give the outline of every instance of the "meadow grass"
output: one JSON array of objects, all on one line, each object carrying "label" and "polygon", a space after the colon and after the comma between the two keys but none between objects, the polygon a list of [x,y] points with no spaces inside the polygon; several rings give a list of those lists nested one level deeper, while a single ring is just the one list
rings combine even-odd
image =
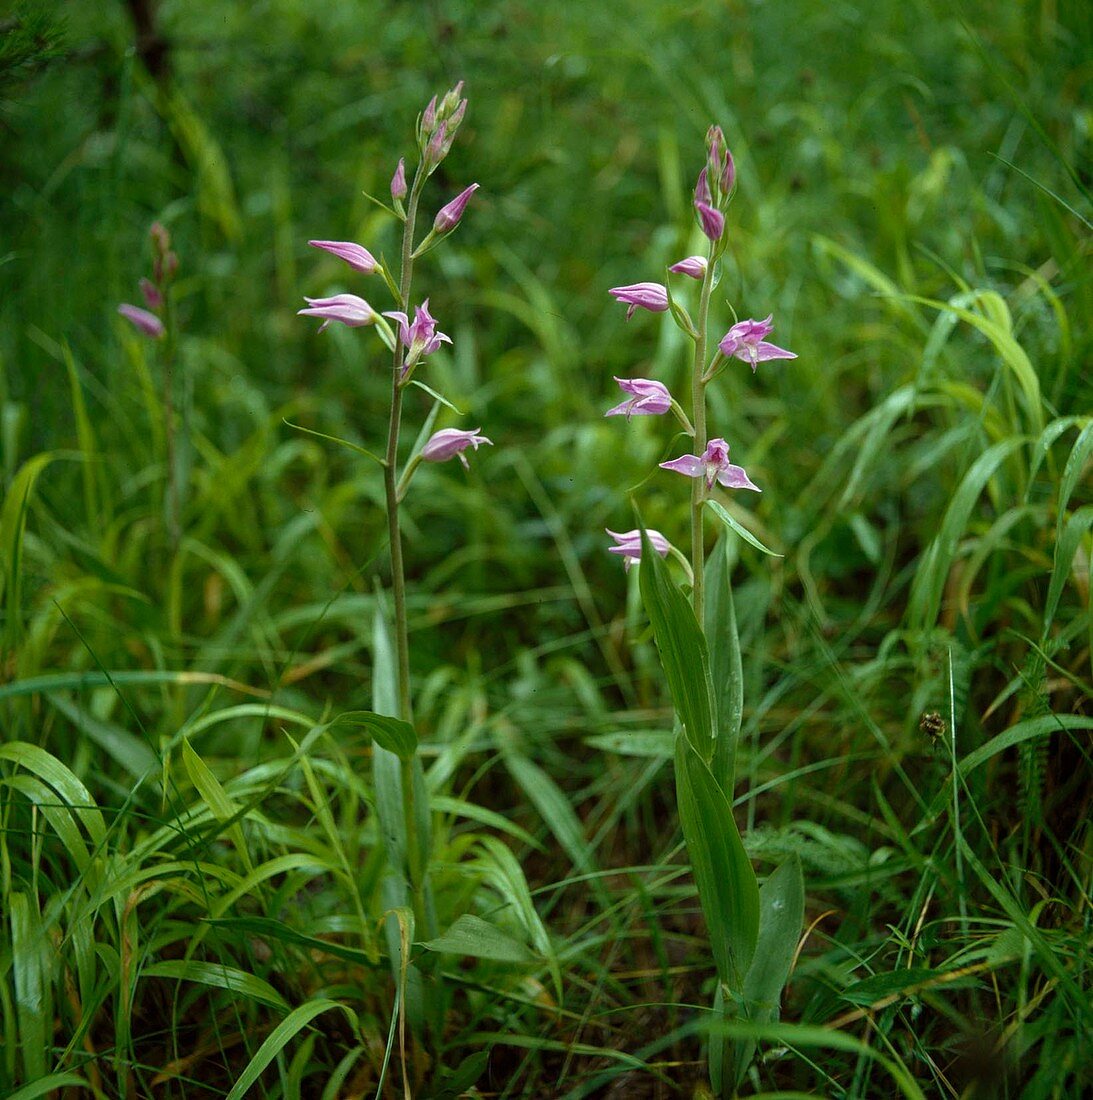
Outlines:
[{"label": "meadow grass", "polygon": [[[171,3],[136,47],[130,4],[16,7],[0,52],[0,477],[0,1095],[124,1097],[565,1096],[702,1096],[711,1041],[712,953],[680,836],[671,776],[673,716],[636,584],[606,552],[604,529],[633,527],[632,497],[649,525],[683,539],[689,504],[655,463],[675,454],[660,423],[604,421],[617,373],[681,384],[688,366],[681,336],[641,314],[629,323],[605,294],[697,249],[687,196],[709,122],[726,127],[740,179],[718,317],[773,313],[796,362],[724,373],[711,412],[764,494],[724,503],[782,558],[731,550],[745,694],[736,814],[761,877],[794,852],[805,866],[806,928],[777,1024],[718,1026],[761,1051],[742,1095],[1074,1098],[1090,1087],[1090,704],[1093,673],[1088,104],[1080,100],[1093,14],[1076,0],[1011,3],[717,4],[587,4]],[[424,468],[405,514],[415,709],[430,800],[437,924],[456,938],[434,944],[445,1022],[426,1045],[399,1030],[405,987],[388,967],[381,839],[366,734],[336,717],[371,706],[387,575],[382,483],[374,465],[293,425],[380,449],[387,361],[354,331],[324,332],[294,316],[302,294],[348,290],[343,268],[305,248],[308,237],[352,238],[393,256],[395,228],[360,192],[384,193],[415,112],[458,77],[472,97],[463,140],[440,171],[440,191],[483,184],[453,246],[435,258],[431,304],[455,342],[430,360],[427,378],[495,441],[470,469]],[[166,437],[156,357],[113,313],[148,265],[147,227],[168,223],[181,259],[177,385],[183,537],[173,548],[163,513]],[[484,946],[457,919],[469,914],[505,932]]]}]

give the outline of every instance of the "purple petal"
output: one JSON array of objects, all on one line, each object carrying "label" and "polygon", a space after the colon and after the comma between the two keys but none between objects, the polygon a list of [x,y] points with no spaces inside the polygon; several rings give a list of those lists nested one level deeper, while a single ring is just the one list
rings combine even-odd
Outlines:
[{"label": "purple petal", "polygon": [[764,361],[780,359],[793,359],[798,358],[796,354],[787,350],[767,342],[761,340],[755,348],[755,361],[759,362]]},{"label": "purple petal", "polygon": [[684,455],[672,461],[659,464],[661,468],[676,472],[692,478],[702,476],[705,468],[703,462],[698,456],[690,455]]},{"label": "purple petal", "polygon": [[726,488],[744,488],[759,492],[763,491],[752,482],[742,467],[730,464],[726,464],[717,474],[717,481]]},{"label": "purple petal", "polygon": [[165,328],[161,320],[154,314],[146,310],[128,303],[122,303],[117,308],[117,312],[124,317],[140,331],[151,338],[156,339],[162,338],[165,334]]}]

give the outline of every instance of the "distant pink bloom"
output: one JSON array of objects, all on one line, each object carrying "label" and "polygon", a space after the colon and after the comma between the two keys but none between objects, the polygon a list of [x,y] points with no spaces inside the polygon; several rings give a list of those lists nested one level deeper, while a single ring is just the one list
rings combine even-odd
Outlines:
[{"label": "distant pink bloom", "polygon": [[406,197],[408,191],[405,170],[405,162],[404,158],[400,158],[395,172],[392,178],[390,186],[392,198],[396,201],[400,201]]},{"label": "distant pink bloom", "polygon": [[479,183],[473,183],[452,200],[440,209],[436,216],[433,229],[435,233],[442,234],[450,232],[457,226],[472,195],[479,187]]},{"label": "distant pink bloom", "polygon": [[414,322],[410,323],[407,314],[401,311],[388,311],[383,314],[399,322],[399,338],[407,351],[402,371],[407,371],[422,358],[432,354],[439,349],[441,343],[452,343],[451,339],[445,334],[437,331],[437,320],[429,312],[429,302],[427,298],[421,306],[415,307]]},{"label": "distant pink bloom", "polygon": [[653,312],[665,312],[669,307],[666,287],[661,284],[648,282],[612,288],[608,291],[620,303],[628,304],[627,321],[631,318],[636,308],[640,308]]},{"label": "distant pink bloom", "polygon": [[768,342],[763,339],[773,331],[772,314],[761,321],[749,319],[734,324],[719,343],[719,350],[727,357],[734,356],[742,361],[750,363],[754,373],[759,362],[778,359],[797,359],[796,354]]},{"label": "distant pink bloom", "polygon": [[712,241],[719,241],[724,232],[725,224],[724,216],[720,211],[704,202],[696,201],[694,205],[699,217],[701,227],[705,235]]},{"label": "distant pink bloom", "polygon": [[139,284],[142,295],[148,307],[153,310],[162,308],[163,304],[163,297],[158,287],[150,280],[146,278],[141,278]]},{"label": "distant pink bloom", "polygon": [[353,269],[366,274],[372,274],[377,268],[377,262],[371,253],[361,245],[351,242],[315,240],[309,240],[308,245],[326,251],[347,263]]},{"label": "distant pink bloom", "polygon": [[[615,540],[616,545],[608,548],[608,552],[622,556],[624,563],[624,567],[628,572],[632,564],[640,561],[642,548],[641,531],[637,529],[622,533],[618,533],[606,528],[606,533]],[[658,531],[648,528],[646,532],[655,551],[663,557],[667,556],[671,548],[670,544],[664,535]]]},{"label": "distant pink bloom", "polygon": [[124,317],[145,335],[155,339],[161,339],[165,334],[165,328],[161,320],[154,314],[146,310],[128,303],[122,303],[117,308],[117,312]]},{"label": "distant pink bloom", "polygon": [[625,415],[628,420],[635,415],[661,415],[671,410],[672,400],[669,390],[659,381],[638,378],[634,379],[615,378],[623,392],[630,395],[629,399],[605,412],[605,416]]},{"label": "distant pink bloom", "polygon": [[346,293],[324,298],[304,298],[309,304],[308,308],[297,311],[298,315],[324,318],[318,331],[322,332],[331,322],[338,322],[351,327],[359,327],[374,323],[379,316],[366,301],[358,296]]},{"label": "distant pink bloom", "polygon": [[707,267],[707,259],[699,254],[685,258],[667,269],[672,273],[683,274],[697,280],[703,280]]},{"label": "distant pink bloom", "polygon": [[760,492],[762,491],[751,481],[743,468],[729,463],[729,448],[724,439],[717,438],[710,440],[702,456],[684,455],[670,462],[660,463],[661,467],[693,478],[704,477],[708,489],[712,487],[715,480],[727,488],[745,488]]},{"label": "distant pink bloom", "polygon": [[423,460],[431,462],[443,462],[457,456],[465,468],[469,469],[469,464],[463,452],[470,446],[477,450],[480,444],[492,445],[492,441],[480,434],[480,428],[471,430],[443,429],[434,433],[422,448],[421,455]]}]

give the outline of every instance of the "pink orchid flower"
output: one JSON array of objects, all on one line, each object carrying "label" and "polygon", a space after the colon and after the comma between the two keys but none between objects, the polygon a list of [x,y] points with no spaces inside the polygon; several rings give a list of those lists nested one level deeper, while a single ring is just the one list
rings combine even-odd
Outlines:
[{"label": "pink orchid flower", "polygon": [[609,416],[625,415],[628,420],[635,415],[660,415],[670,411],[672,404],[671,394],[663,384],[654,380],[638,378],[634,379],[614,378],[624,393],[629,395],[628,399],[607,411],[604,415]]},{"label": "pink orchid flower", "polygon": [[466,457],[462,452],[472,446],[476,452],[480,444],[492,445],[492,441],[480,434],[480,429],[464,430],[451,428],[440,430],[433,434],[421,450],[421,457],[424,461],[435,462],[447,461],[453,457],[458,457],[464,468],[469,469],[469,464]]},{"label": "pink orchid flower", "polygon": [[[606,533],[614,539],[616,544],[608,548],[608,552],[622,556],[625,570],[628,572],[632,564],[640,561],[642,548],[641,531],[636,529],[627,532],[619,533],[606,529]],[[648,528],[646,532],[653,547],[661,557],[666,557],[672,547],[665,536],[658,531]]]},{"label": "pink orchid flower", "polygon": [[377,268],[377,262],[371,253],[362,246],[353,242],[314,240],[309,240],[308,245],[326,251],[347,263],[353,269],[366,274],[372,274]]},{"label": "pink orchid flower", "polygon": [[744,469],[729,462],[729,447],[723,438],[711,439],[702,456],[684,455],[669,462],[661,463],[660,467],[694,478],[704,477],[707,489],[711,489],[715,481],[727,488],[745,488],[758,492],[762,492],[750,479]]},{"label": "pink orchid flower", "polygon": [[718,344],[721,353],[727,357],[733,356],[751,364],[754,373],[759,362],[778,359],[797,359],[796,354],[768,342],[763,339],[773,331],[772,314],[761,321],[749,319],[734,324]]},{"label": "pink orchid flower", "polygon": [[612,288],[608,291],[618,302],[628,305],[627,320],[631,318],[636,308],[640,308],[653,312],[665,312],[669,307],[666,287],[658,283],[645,282]]},{"label": "pink orchid flower", "polygon": [[166,330],[161,320],[154,314],[146,310],[128,303],[122,303],[117,308],[117,312],[124,317],[142,333],[154,339],[161,339],[165,334]]},{"label": "pink orchid flower", "polygon": [[699,281],[704,278],[708,262],[705,257],[697,255],[687,257],[668,268],[669,272],[686,275]]},{"label": "pink orchid flower", "polygon": [[324,298],[305,298],[309,307],[297,311],[298,315],[318,317],[324,319],[318,331],[322,332],[333,322],[338,322],[350,327],[357,327],[373,324],[379,316],[365,300],[355,295],[346,293]]}]

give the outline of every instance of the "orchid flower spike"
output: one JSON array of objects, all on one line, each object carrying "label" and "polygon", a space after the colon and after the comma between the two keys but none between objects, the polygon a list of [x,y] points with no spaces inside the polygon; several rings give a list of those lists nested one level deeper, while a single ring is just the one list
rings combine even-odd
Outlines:
[{"label": "orchid flower spike", "polygon": [[410,323],[407,314],[401,311],[386,311],[383,315],[399,322],[399,336],[403,345],[407,350],[403,368],[403,375],[409,370],[422,358],[432,354],[439,349],[441,343],[453,343],[446,334],[437,331],[438,320],[429,313],[429,302],[427,298],[420,306],[415,307],[414,321]]},{"label": "orchid flower spike", "polygon": [[[615,541],[616,545],[609,547],[607,551],[623,557],[624,568],[628,572],[632,564],[640,561],[642,548],[641,531],[637,529],[621,533],[614,532],[609,529],[605,529],[607,534]],[[664,535],[657,530],[647,529],[646,532],[653,547],[661,557],[666,557],[671,549],[671,545]]]},{"label": "orchid flower spike", "polygon": [[421,457],[424,461],[443,462],[457,456],[464,467],[469,470],[469,464],[463,452],[471,446],[476,452],[480,444],[492,445],[492,441],[480,434],[480,429],[464,430],[450,428],[440,430],[433,434],[422,448]]},{"label": "orchid flower spike", "polygon": [[297,311],[298,315],[318,317],[324,319],[318,331],[323,332],[331,322],[338,322],[351,327],[358,327],[373,324],[379,316],[365,300],[355,295],[346,293],[324,298],[305,298],[309,307]]},{"label": "orchid flower spike", "polygon": [[437,234],[445,234],[451,232],[457,226],[472,195],[479,187],[479,183],[473,183],[452,200],[440,209],[434,221],[433,231]]},{"label": "orchid flower spike", "polygon": [[312,247],[326,251],[347,263],[351,268],[364,274],[371,274],[378,268],[378,263],[370,252],[361,245],[351,242],[315,240],[311,240],[307,243]]},{"label": "orchid flower spike", "polygon": [[631,318],[636,308],[640,308],[653,312],[663,312],[668,310],[669,306],[666,287],[660,283],[645,282],[612,288],[608,291],[618,302],[628,305],[627,320]]},{"label": "orchid flower spike", "polygon": [[708,262],[705,256],[696,255],[687,257],[668,268],[669,272],[686,275],[700,281],[704,278]]},{"label": "orchid flower spike", "polygon": [[672,404],[671,394],[663,384],[654,380],[638,378],[632,379],[614,378],[624,393],[629,395],[628,399],[607,411],[604,416],[626,415],[628,421],[633,415],[660,415],[670,411]]},{"label": "orchid flower spike", "polygon": [[711,489],[715,481],[727,488],[746,488],[761,493],[759,487],[752,483],[744,469],[728,462],[729,447],[723,438],[711,439],[702,456],[684,455],[672,461],[659,464],[661,468],[667,469],[693,478],[704,477],[707,489]]},{"label": "orchid flower spike", "polygon": [[796,354],[768,342],[764,338],[773,331],[772,314],[761,321],[748,319],[733,325],[719,343],[720,352],[727,357],[733,356],[751,365],[754,373],[759,362],[778,359],[797,359]]},{"label": "orchid flower spike", "polygon": [[122,303],[117,308],[117,312],[126,319],[143,334],[155,339],[161,339],[165,334],[165,327],[160,319],[154,314],[146,310],[128,303]]}]

